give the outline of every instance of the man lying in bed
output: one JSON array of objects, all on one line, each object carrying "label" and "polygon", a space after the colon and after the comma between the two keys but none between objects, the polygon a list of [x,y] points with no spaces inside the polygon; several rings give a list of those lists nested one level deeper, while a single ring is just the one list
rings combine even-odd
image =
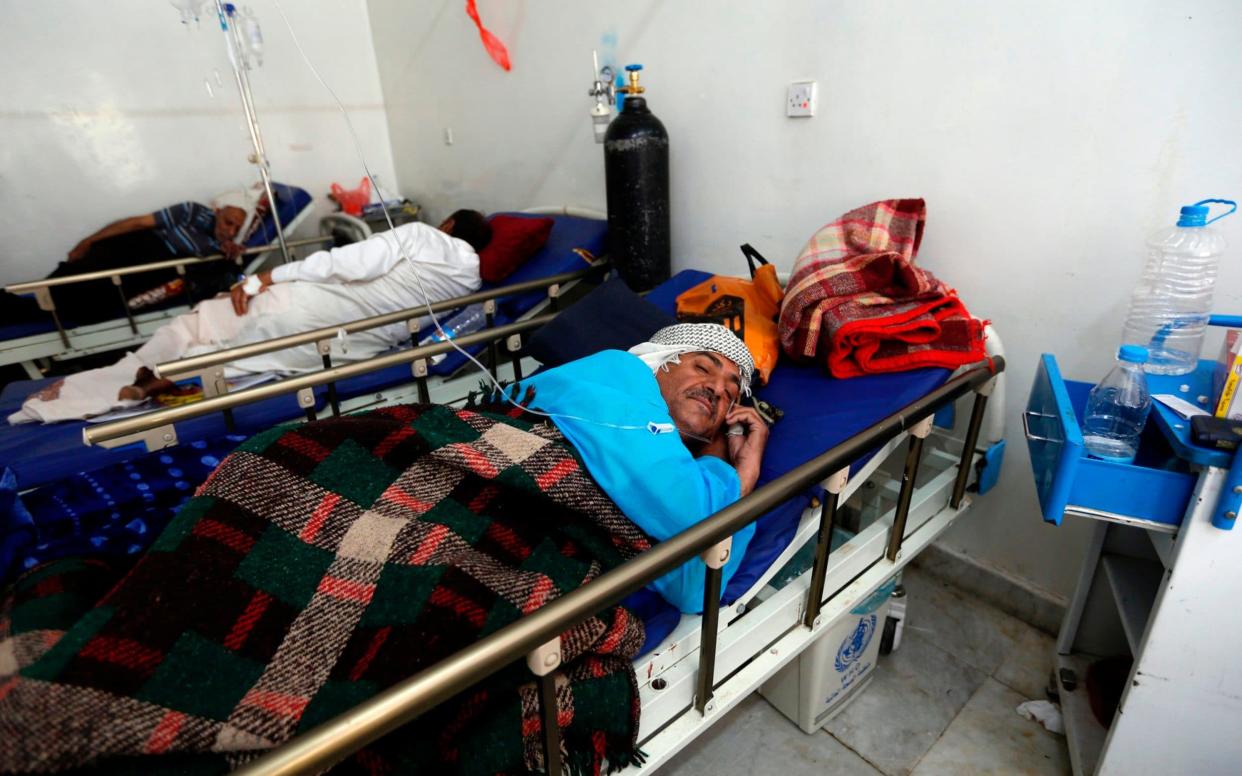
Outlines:
[{"label": "man lying in bed", "polygon": [[[755,487],[769,428],[755,410],[737,403],[749,390],[755,364],[745,344],[728,329],[716,324],[680,324],[664,328],[628,352],[605,351],[538,374],[522,384],[536,392],[530,406],[547,414],[579,452],[593,478],[625,515],[657,541],[664,541],[744,496]],[[655,590],[684,613],[702,611],[705,565],[697,560],[683,565],[653,583]],[[724,585],[737,569],[755,529],[753,523],[734,536],[730,556],[723,570]]]},{"label": "man lying in bed", "polygon": [[[211,299],[160,327],[147,343],[112,366],[75,374],[29,397],[20,411],[9,416],[9,423],[51,422],[88,417],[131,405],[173,385],[157,379],[151,370],[156,364],[193,355],[289,335],[452,298],[477,290],[481,284],[478,253],[490,240],[491,229],[481,212],[460,209],[437,228],[421,223],[409,223],[354,244],[312,254],[306,259],[263,272],[234,287],[229,295]],[[272,372],[290,374],[322,368],[321,358],[314,343],[234,361],[226,369],[226,376]],[[337,363],[369,358],[408,339],[408,331],[404,323],[350,334],[345,344],[334,343],[332,354]]]},{"label": "man lying in bed", "polygon": [[[251,437],[225,459],[123,579],[102,575],[91,597],[80,561],[69,559],[38,567],[18,581],[9,602],[22,616],[0,613],[13,626],[0,636],[0,772],[46,771],[95,764],[116,770],[222,772],[307,730],[598,578],[753,489],[768,433],[758,414],[735,404],[747,391],[754,364],[743,343],[720,325],[676,325],[629,351],[607,351],[540,373],[519,386],[530,407],[554,413],[552,420],[501,402],[460,409],[439,405],[404,405],[272,429]],[[345,768],[374,772],[491,774],[543,770],[537,692],[525,667],[517,664],[486,679],[356,756]],[[561,637],[556,716],[571,772],[589,773],[641,763],[637,745],[641,707],[633,662],[645,641],[645,624],[636,614],[616,604],[569,628]],[[704,563],[697,558],[659,581],[656,588],[684,611],[700,610]],[[731,558],[742,558],[751,529],[736,534]],[[739,434],[720,434],[735,423]]]},{"label": "man lying in bed", "polygon": [[[242,244],[258,221],[259,198],[252,189],[228,191],[213,199],[210,207],[193,201],[176,204],[151,213],[120,219],[105,226],[81,240],[47,278],[60,278],[179,258],[222,253],[230,259],[235,258],[244,250]],[[108,279],[59,286],[53,293],[59,309],[79,324],[103,321],[117,316],[117,298]],[[187,278],[199,299],[227,289],[237,269],[224,261],[189,268]],[[0,324],[47,320],[47,315],[31,298],[9,296],[0,307]],[[165,269],[142,274],[134,282],[145,288],[155,288],[178,277],[174,269]]]}]

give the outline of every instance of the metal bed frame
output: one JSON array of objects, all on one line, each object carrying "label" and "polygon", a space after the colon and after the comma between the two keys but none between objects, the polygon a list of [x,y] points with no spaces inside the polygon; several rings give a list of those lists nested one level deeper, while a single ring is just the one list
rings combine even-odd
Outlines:
[{"label": "metal bed frame", "polygon": [[[814,642],[835,621],[891,577],[954,522],[972,503],[966,492],[972,472],[985,460],[979,439],[990,395],[1003,402],[1004,358],[998,337],[989,333],[989,364],[960,372],[942,386],[653,549],[316,728],[261,756],[237,772],[249,775],[320,772],[510,664],[525,659],[538,683],[547,773],[562,773],[553,673],[560,663],[559,634],[694,557],[701,557],[707,566],[703,615],[684,616],[676,630],[655,651],[636,662],[642,710],[639,738],[648,758],[643,770],[658,767]],[[176,444],[175,422],[295,391],[310,420],[315,418],[313,388],[396,364],[410,364],[420,402],[452,396],[450,383],[435,393],[427,388],[426,360],[453,347],[437,342],[334,368],[325,360],[325,370],[229,394],[222,392],[196,403],[84,429],[84,442],[109,446],[140,440],[151,450]],[[727,608],[720,604],[721,570],[729,555],[732,535],[779,504],[820,482],[826,495],[805,511],[794,541],[745,596]],[[844,500],[882,467],[907,437],[909,442],[901,467],[884,487],[895,496],[895,506],[830,556],[831,536]],[[521,378],[520,336],[555,318],[555,311],[459,337],[459,345],[506,343],[512,364],[500,367],[494,357],[490,368],[502,377]],[[961,443],[931,427],[934,413],[971,393],[974,401]],[[783,562],[814,535],[816,539],[814,566],[778,591],[767,584]],[[159,366],[164,376],[194,374],[220,368],[225,352]],[[356,329],[418,319],[424,307],[353,323]],[[281,347],[319,341],[335,327],[247,347]],[[509,286],[461,298],[482,302],[515,290]],[[933,473],[918,484],[928,436],[938,441],[926,455]],[[521,285],[546,283],[553,303],[563,275]],[[879,452],[851,478],[850,463],[874,451]],[[1000,424],[992,423],[985,441],[998,441]],[[447,300],[439,309],[462,305],[463,300]]]},{"label": "metal bed frame", "polygon": [[[125,277],[162,269],[174,269],[184,278],[188,267],[224,259],[224,254],[213,254],[202,258],[188,257],[69,276],[10,284],[2,290],[15,295],[33,293],[40,308],[51,315],[56,330],[0,342],[0,365],[20,364],[31,380],[43,377],[35,362],[40,359],[65,360],[143,343],[169,319],[188,311],[194,302],[187,289],[186,304],[153,312],[136,314],[129,309],[123,284]],[[116,288],[124,318],[66,329],[60,318],[52,291],[56,287],[103,279],[110,280]],[[264,263],[271,252],[282,250],[279,241],[247,249],[241,255],[254,257],[247,266],[248,273]],[[312,213],[314,207],[307,205],[283,228],[288,231],[295,229]],[[332,238],[327,235],[286,242],[289,248],[319,244]]]},{"label": "metal bed frame", "polygon": [[[449,402],[466,397],[470,377],[433,383],[428,364],[433,356],[454,351],[453,345],[444,342],[418,346],[419,320],[427,314],[428,306],[421,306],[155,365],[156,375],[169,379],[199,378],[203,386],[204,400],[82,429],[84,444],[114,447],[142,440],[150,451],[178,444],[174,423],[219,411],[225,413],[226,425],[232,426],[230,412],[236,406],[294,392],[308,420],[317,419],[315,387],[326,386],[331,413],[335,416],[386,401],[385,397],[361,397],[349,403],[339,402],[335,388],[337,381],[401,364],[410,364],[412,389],[420,402]],[[608,266],[607,260],[598,260],[582,269],[490,289],[430,304],[431,311],[438,313],[482,302],[487,322],[483,330],[454,339],[459,346],[487,344],[490,372],[498,379],[521,379],[524,371],[534,368],[536,362],[522,359],[522,335],[550,321],[559,309],[561,293],[587,277],[604,273]],[[227,364],[241,358],[277,351],[314,342],[324,362],[322,369],[229,394],[223,370]],[[348,333],[405,322],[410,333],[411,348],[394,351],[353,363],[333,366],[329,347],[341,331]],[[501,297],[543,289],[548,297],[517,322],[495,326],[496,302]],[[502,365],[499,342],[503,341],[508,363]]]}]

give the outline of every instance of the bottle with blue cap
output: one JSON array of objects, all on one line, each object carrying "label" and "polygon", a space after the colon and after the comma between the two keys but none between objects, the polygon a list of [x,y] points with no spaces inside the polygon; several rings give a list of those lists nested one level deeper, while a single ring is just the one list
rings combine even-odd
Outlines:
[{"label": "bottle with blue cap", "polygon": [[[1238,206],[1231,200],[1210,199],[1182,207],[1176,226],[1160,230],[1149,237],[1147,261],[1141,277],[1134,291],[1124,327],[1122,343],[1146,347],[1150,355],[1145,368],[1151,374],[1174,375],[1187,374],[1195,370],[1200,355],[1208,318],[1211,312],[1220,259],[1225,249],[1225,240],[1210,224],[1234,212]],[[1228,205],[1230,209],[1209,219],[1211,204]]]},{"label": "bottle with blue cap", "polygon": [[1143,367],[1149,357],[1148,351],[1140,346],[1123,344],[1118,354],[1118,363],[1099,384],[1092,389],[1087,400],[1082,426],[1085,449],[1090,456],[1108,461],[1128,463],[1134,460],[1139,444],[1139,436],[1143,429],[1151,406],[1151,400]]}]

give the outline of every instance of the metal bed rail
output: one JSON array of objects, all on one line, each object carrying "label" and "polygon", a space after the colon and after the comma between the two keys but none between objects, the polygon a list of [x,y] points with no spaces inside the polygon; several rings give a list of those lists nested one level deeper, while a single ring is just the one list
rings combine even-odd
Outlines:
[{"label": "metal bed rail", "polygon": [[[994,357],[987,365],[962,373],[939,388],[688,529],[575,590],[264,755],[236,771],[247,776],[321,772],[366,745],[391,732],[513,662],[525,658],[539,686],[546,772],[562,773],[553,672],[560,660],[559,635],[575,624],[609,606],[692,558],[701,557],[707,566],[696,708],[701,715],[711,712],[721,573],[733,534],[790,497],[821,481],[831,494],[840,492],[852,461],[909,431],[912,439],[900,488],[902,495],[891,529],[888,559],[900,558],[905,520],[901,504],[908,510],[922,448],[922,431],[938,409],[973,391],[976,395],[969,426],[976,438],[988,395],[1005,366],[1004,357]],[[818,610],[823,602],[823,570],[827,563],[837,499],[831,497],[822,510],[812,584],[808,592],[807,611]],[[952,504],[961,504],[967,480],[960,476],[953,485]],[[968,469],[975,454],[974,445],[964,445],[958,467]],[[817,627],[819,616],[808,616],[801,627]]]},{"label": "metal bed rail", "polygon": [[[220,253],[201,257],[185,257],[69,276],[16,283],[3,287],[6,292],[17,294],[36,292],[41,288],[48,288],[101,279],[109,279],[115,276],[126,276],[161,269],[173,268],[175,269],[213,262],[226,258],[224,254]],[[288,243],[289,247],[298,247],[330,241],[333,237],[329,235],[294,240]],[[279,249],[277,242],[265,245],[248,248],[241,252],[238,256],[248,256]]]},{"label": "metal bed rail", "polygon": [[[163,363],[156,365],[155,374],[167,379],[199,378],[203,385],[205,397],[209,398],[228,392],[224,381],[223,366],[236,360],[313,343],[317,346],[325,370],[333,368],[330,353],[331,342],[342,332],[346,334],[405,322],[409,328],[411,346],[417,348],[418,320],[427,315],[428,305],[419,305],[394,312],[253,343]],[[552,309],[557,307],[562,285],[584,279],[607,268],[607,260],[600,259],[581,269],[481,291],[430,304],[431,312],[438,313],[479,303],[483,304],[488,329],[494,326],[497,299],[530,291],[546,290]],[[340,414],[332,382],[327,385],[334,414]],[[496,349],[493,345],[490,354],[494,376],[497,359]],[[517,351],[521,340],[511,343],[510,352]]]},{"label": "metal bed rail", "polygon": [[[277,396],[295,393],[309,420],[316,420],[314,388],[331,384],[335,381],[402,364],[410,364],[423,402],[428,401],[426,364],[429,357],[455,350],[451,342],[439,342],[386,354],[353,363],[293,377],[274,383],[263,384],[241,391],[208,397],[196,402],[83,428],[84,444],[112,447],[137,441],[144,441],[150,451],[177,444],[174,423],[220,411],[226,412],[238,406]],[[527,319],[486,329],[453,339],[461,347],[509,338],[515,361],[518,357],[511,338],[539,327],[556,317],[556,313],[548,313]]]},{"label": "metal bed rail", "polygon": [[[63,344],[67,348],[71,347],[67,333],[60,319],[52,293],[52,288],[99,280],[110,280],[117,289],[121,305],[133,333],[138,334],[138,328],[123,289],[123,278],[130,275],[136,275],[163,269],[175,269],[180,276],[185,277],[188,267],[219,261],[226,258],[223,253],[200,257],[180,258],[62,277],[23,282],[5,286],[4,291],[13,294],[34,293],[37,303],[41,309],[51,314]],[[328,235],[291,241],[283,244],[290,248],[322,243],[331,240],[332,236]],[[283,248],[279,242],[246,249],[237,257],[259,254]],[[187,301],[192,303],[189,293],[187,288]]]}]

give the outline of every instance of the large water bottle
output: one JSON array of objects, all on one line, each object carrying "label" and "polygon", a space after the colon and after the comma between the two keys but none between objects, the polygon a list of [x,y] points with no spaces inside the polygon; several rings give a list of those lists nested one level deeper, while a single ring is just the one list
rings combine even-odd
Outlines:
[{"label": "large water bottle", "polygon": [[[450,339],[454,339],[480,330],[486,325],[486,317],[482,304],[478,303],[462,309],[441,323],[441,327]],[[445,337],[441,336],[438,330],[419,341],[420,346],[444,341]],[[448,353],[442,353],[430,358],[430,363],[434,365],[439,363],[447,357]]]},{"label": "large water bottle", "polygon": [[[1207,225],[1235,211],[1237,205],[1232,201],[1211,199],[1181,208],[1178,224],[1149,236],[1147,261],[1139,282],[1133,293],[1129,313],[1125,322],[1122,343],[1144,346],[1150,352],[1145,371],[1154,374],[1176,375],[1190,373],[1196,368],[1213,299],[1220,257],[1225,247],[1223,237]],[[1231,205],[1230,210],[1209,220],[1209,202]]]},{"label": "large water bottle", "polygon": [[1130,463],[1137,452],[1139,436],[1145,424],[1152,403],[1142,365],[1148,361],[1148,352],[1140,346],[1125,345],[1120,348],[1117,365],[1090,391],[1083,419],[1084,444],[1088,453],[1093,457],[1113,462]]}]

